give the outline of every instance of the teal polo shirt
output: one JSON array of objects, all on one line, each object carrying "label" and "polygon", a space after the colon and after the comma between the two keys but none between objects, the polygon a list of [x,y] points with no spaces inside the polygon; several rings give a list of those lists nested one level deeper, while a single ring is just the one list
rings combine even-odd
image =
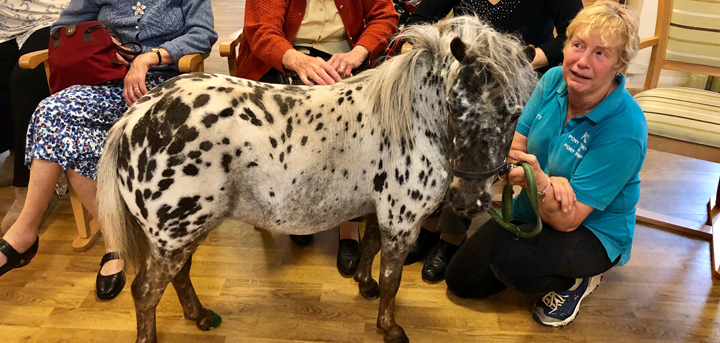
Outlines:
[{"label": "teal polo shirt", "polygon": [[[516,131],[527,138],[527,152],[536,156],[543,171],[548,175],[563,177],[569,180],[578,200],[594,209],[582,223],[596,235],[604,246],[611,261],[622,255],[618,265],[623,265],[629,260],[635,225],[635,208],[640,196],[640,183],[639,174],[646,156],[648,131],[644,113],[625,87],[625,77],[621,73],[616,79],[620,85],[589,113],[571,119],[564,125],[568,101],[567,85],[562,77],[561,67],[555,67],[547,72],[539,81],[518,122]],[[514,200],[514,219],[529,223],[537,222],[525,189]]]}]

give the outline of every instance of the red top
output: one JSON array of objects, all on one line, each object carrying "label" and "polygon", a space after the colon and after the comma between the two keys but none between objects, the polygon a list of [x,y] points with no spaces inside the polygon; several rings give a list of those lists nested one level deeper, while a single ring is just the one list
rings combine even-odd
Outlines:
[{"label": "red top", "polygon": [[[245,21],[237,61],[237,76],[252,80],[258,80],[272,68],[285,72],[282,63],[282,57],[286,51],[293,48],[290,42],[295,38],[305,13],[306,5],[306,0],[248,0],[246,4]],[[398,17],[391,0],[334,0],[352,46],[361,45],[369,50],[369,59],[371,60],[387,47],[390,38],[397,30]]]}]

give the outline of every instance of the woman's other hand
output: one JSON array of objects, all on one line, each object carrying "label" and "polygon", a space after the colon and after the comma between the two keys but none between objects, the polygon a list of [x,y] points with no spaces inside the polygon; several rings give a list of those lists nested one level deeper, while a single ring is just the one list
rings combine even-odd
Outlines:
[{"label": "woman's other hand", "polygon": [[283,55],[282,62],[284,67],[296,72],[304,84],[311,86],[315,85],[311,80],[315,81],[319,85],[332,85],[342,80],[342,78],[330,64],[319,57],[312,57],[304,54],[296,50],[289,50]]},{"label": "woman's other hand", "polygon": [[351,76],[353,70],[359,67],[367,58],[369,54],[368,50],[361,46],[357,46],[347,53],[338,53],[333,55],[328,62],[338,73],[343,79]]},{"label": "woman's other hand", "polygon": [[[570,181],[563,177],[550,177],[549,179],[555,200],[560,203],[560,209],[566,213],[570,211],[574,205],[577,199],[573,190],[569,182]],[[543,191],[539,187],[538,188],[539,191]]]},{"label": "woman's other hand", "polygon": [[147,73],[150,67],[157,64],[158,59],[156,54],[151,52],[152,53],[145,53],[140,55],[135,58],[127,74],[124,79],[124,88],[123,95],[128,105],[134,104],[137,100],[148,92],[145,82]]}]

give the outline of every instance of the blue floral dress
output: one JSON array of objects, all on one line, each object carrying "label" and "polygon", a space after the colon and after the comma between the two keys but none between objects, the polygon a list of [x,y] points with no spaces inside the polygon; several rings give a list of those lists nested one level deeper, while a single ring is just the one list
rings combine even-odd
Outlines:
[{"label": "blue floral dress", "polygon": [[[57,163],[65,170],[73,170],[90,179],[95,179],[98,163],[104,147],[108,131],[124,114],[128,107],[123,95],[123,80],[114,80],[96,86],[76,85],[63,90],[43,100],[32,115],[26,140],[25,164],[29,166],[34,158]],[[167,77],[149,74],[146,79],[146,88],[151,89],[165,81]]]}]

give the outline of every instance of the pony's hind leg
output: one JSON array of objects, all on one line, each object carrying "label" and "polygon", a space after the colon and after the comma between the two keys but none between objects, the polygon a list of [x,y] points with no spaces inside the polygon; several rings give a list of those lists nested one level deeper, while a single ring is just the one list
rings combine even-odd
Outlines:
[{"label": "pony's hind leg", "polygon": [[367,216],[365,229],[362,240],[361,257],[357,272],[353,279],[359,283],[359,291],[362,296],[367,299],[377,299],[380,295],[380,289],[377,282],[373,279],[371,274],[372,270],[372,265],[376,256],[380,249],[380,234],[377,217],[374,213]]},{"label": "pony's hind leg", "polygon": [[410,342],[403,329],[395,322],[394,313],[395,299],[401,280],[402,275],[403,263],[409,251],[411,243],[410,236],[416,237],[416,235],[403,236],[392,233],[384,227],[381,232],[381,249],[380,286],[380,298],[379,311],[377,321],[377,327],[385,331],[384,340],[387,343],[403,343]]},{"label": "pony's hind leg", "polygon": [[132,284],[131,290],[135,305],[137,321],[137,343],[153,343],[157,342],[156,330],[156,308],[167,286],[176,275],[186,264],[187,259],[192,255],[199,243],[195,243],[193,247],[187,247],[171,253],[162,254],[155,248],[151,249],[151,253],[146,261],[146,265],[142,267],[136,276]]},{"label": "pony's hind leg", "polygon": [[211,310],[207,309],[202,306],[191,282],[189,274],[192,262],[192,256],[190,256],[183,267],[172,280],[172,284],[175,289],[183,309],[185,318],[195,321],[198,327],[202,330],[206,331],[211,328],[219,326],[221,322],[221,317]]}]

